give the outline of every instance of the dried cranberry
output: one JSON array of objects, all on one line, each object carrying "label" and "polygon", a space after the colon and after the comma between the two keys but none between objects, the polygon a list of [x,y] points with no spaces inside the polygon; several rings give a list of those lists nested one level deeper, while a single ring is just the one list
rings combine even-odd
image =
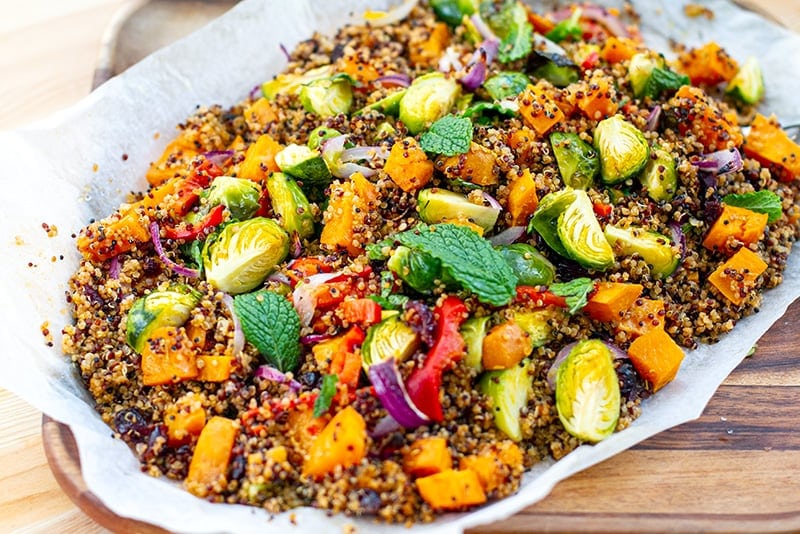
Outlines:
[{"label": "dried cranberry", "polygon": [[135,409],[132,408],[119,411],[115,414],[113,423],[116,430],[123,438],[133,441],[141,441],[150,433],[151,428],[146,419],[142,414]]},{"label": "dried cranberry", "polygon": [[371,489],[360,489],[358,493],[359,509],[357,514],[364,515],[376,515],[382,506],[382,502],[379,494],[375,491]]}]

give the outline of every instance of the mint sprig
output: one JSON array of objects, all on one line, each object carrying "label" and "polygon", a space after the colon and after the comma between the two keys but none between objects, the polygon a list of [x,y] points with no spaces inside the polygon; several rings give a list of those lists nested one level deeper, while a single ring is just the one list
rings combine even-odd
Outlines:
[{"label": "mint sprig", "polygon": [[338,381],[338,377],[333,374],[326,374],[323,378],[319,394],[314,403],[313,410],[313,417],[320,417],[328,411],[337,390],[336,385]]},{"label": "mint sprig", "polygon": [[447,115],[434,122],[428,131],[420,137],[420,147],[427,152],[448,156],[452,156],[468,152],[473,134],[473,125],[469,118]]},{"label": "mint sprig", "polygon": [[571,315],[583,308],[588,303],[588,296],[594,287],[594,282],[589,278],[577,278],[569,282],[552,284],[549,288],[552,293],[565,298],[567,306],[567,312]]},{"label": "mint sprig", "polygon": [[434,225],[420,224],[413,229],[393,236],[394,241],[406,246],[426,253],[436,258],[441,262],[444,275],[458,283],[465,289],[475,294],[481,302],[494,306],[506,305],[514,298],[517,279],[510,267],[499,253],[493,249],[490,243],[472,230],[455,224],[444,223]]},{"label": "mint sprig", "polygon": [[780,197],[772,191],[764,190],[741,194],[729,194],[724,196],[722,200],[726,204],[737,207],[748,209],[755,212],[768,214],[768,223],[772,223],[780,219],[782,212],[782,203]]},{"label": "mint sprig", "polygon": [[300,357],[299,335],[300,331],[300,320],[294,308],[284,297],[273,292],[264,290],[236,296],[234,300],[234,310],[240,321],[246,340],[255,346],[268,363],[283,372],[293,371],[299,363]]}]

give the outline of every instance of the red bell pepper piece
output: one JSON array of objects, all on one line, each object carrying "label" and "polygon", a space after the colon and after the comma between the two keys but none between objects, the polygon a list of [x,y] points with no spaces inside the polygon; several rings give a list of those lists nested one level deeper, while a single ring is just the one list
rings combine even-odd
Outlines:
[{"label": "red bell pepper piece", "polygon": [[441,422],[443,418],[440,395],[442,376],[443,372],[450,368],[462,358],[465,352],[466,345],[459,331],[461,325],[468,316],[468,311],[462,300],[454,296],[448,296],[435,308],[434,313],[437,318],[434,344],[427,355],[422,367],[415,370],[408,379],[406,386],[410,397],[418,409],[434,421]]},{"label": "red bell pepper piece", "polygon": [[204,160],[197,165],[189,176],[184,179],[177,187],[175,193],[177,199],[171,206],[171,212],[173,216],[178,217],[185,215],[197,201],[199,198],[198,191],[207,187],[212,179],[222,175],[223,171],[213,163],[207,160]]},{"label": "red bell pepper piece", "polygon": [[608,218],[611,214],[613,210],[613,206],[612,205],[600,202],[593,202],[593,210],[596,216],[603,219]]},{"label": "red bell pepper piece", "polygon": [[368,327],[381,321],[382,313],[382,308],[378,303],[368,298],[359,298],[355,299],[345,300],[339,305],[338,309],[343,320],[351,324],[355,324],[364,327]]},{"label": "red bell pepper piece", "polygon": [[566,307],[566,299],[547,290],[540,289],[533,286],[519,285],[516,289],[516,302],[521,303],[531,302],[535,304],[540,303],[541,306],[547,306]]},{"label": "red bell pepper piece", "polygon": [[581,68],[584,70],[589,70],[595,68],[599,63],[599,51],[593,51],[588,54],[581,64]]},{"label": "red bell pepper piece", "polygon": [[203,220],[193,225],[188,225],[180,229],[168,226],[164,226],[164,233],[167,238],[171,239],[194,240],[201,236],[201,234],[206,235],[214,228],[223,222],[224,205],[217,205],[205,216]]},{"label": "red bell pepper piece", "polygon": [[296,286],[298,282],[312,275],[324,273],[328,273],[332,271],[332,267],[322,259],[318,257],[301,257],[293,260],[289,265],[287,274],[290,279],[292,288]]}]

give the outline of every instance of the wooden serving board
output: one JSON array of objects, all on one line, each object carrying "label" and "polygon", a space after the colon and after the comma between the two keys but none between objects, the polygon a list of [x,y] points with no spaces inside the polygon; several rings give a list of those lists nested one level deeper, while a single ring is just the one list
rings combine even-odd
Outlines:
[{"label": "wooden serving board", "polygon": [[[662,433],[559,484],[550,496],[507,520],[470,531],[487,533],[536,532],[800,532],[800,326],[800,301],[792,305],[787,312],[760,341],[754,355],[746,359],[721,386],[699,419]],[[114,515],[87,489],[82,479],[76,444],[69,428],[44,416],[41,434],[49,463],[61,487],[78,506],[101,525],[115,532],[164,533],[162,529]]]}]

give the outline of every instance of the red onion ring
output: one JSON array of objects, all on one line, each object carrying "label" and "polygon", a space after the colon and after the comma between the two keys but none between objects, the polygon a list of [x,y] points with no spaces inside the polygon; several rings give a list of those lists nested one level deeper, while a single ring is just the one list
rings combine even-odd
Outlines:
[{"label": "red onion ring", "polygon": [[526,226],[513,226],[504,230],[498,234],[488,239],[493,246],[504,245],[509,245],[514,243],[524,235],[526,230]]},{"label": "red onion ring", "polygon": [[489,205],[491,207],[499,211],[502,211],[502,206],[495,198],[484,191],[482,194],[483,198]]},{"label": "red onion ring", "polygon": [[306,345],[314,344],[322,342],[333,338],[335,336],[325,333],[327,334],[312,334],[300,337],[300,343]]},{"label": "red onion ring", "polygon": [[411,84],[411,79],[409,75],[400,73],[390,74],[378,77],[374,82],[382,85],[386,87],[407,87]]},{"label": "red onion ring", "polygon": [[302,386],[298,381],[291,379],[285,374],[272,366],[266,365],[261,365],[256,370],[254,374],[255,378],[260,378],[279,383],[287,384],[291,390],[296,392],[301,390]]},{"label": "red onion ring", "polygon": [[645,131],[651,132],[657,130],[658,126],[660,120],[662,109],[661,105],[656,105],[647,117]]},{"label": "red onion ring", "polygon": [[743,161],[740,153],[737,148],[732,148],[701,155],[697,158],[692,158],[691,163],[699,169],[706,172],[719,176],[742,170],[743,166]]},{"label": "red onion ring", "polygon": [[226,307],[232,319],[234,329],[233,340],[233,356],[235,357],[243,351],[245,344],[245,338],[241,323],[235,311],[234,306],[233,297],[227,293],[223,293],[222,302]]},{"label": "red onion ring", "polygon": [[150,222],[149,228],[152,241],[158,256],[162,263],[177,274],[190,278],[195,278],[199,277],[199,272],[179,264],[168,258],[164,250],[160,237],[160,229],[157,221]]},{"label": "red onion ring", "polygon": [[401,425],[405,428],[413,428],[428,424],[431,420],[418,409],[411,399],[406,389],[394,358],[388,359],[370,366],[368,374],[377,396],[388,413]]},{"label": "red onion ring", "polygon": [[109,264],[109,277],[112,279],[117,280],[119,277],[121,269],[121,263],[118,256],[115,256],[110,259]]},{"label": "red onion ring", "polygon": [[215,151],[210,151],[203,154],[206,160],[219,167],[222,169],[226,161],[234,155],[234,150],[217,150]]},{"label": "red onion ring", "polygon": [[376,439],[383,437],[389,434],[403,429],[403,426],[398,423],[391,415],[387,415],[378,421],[373,430],[369,434],[371,438]]}]

